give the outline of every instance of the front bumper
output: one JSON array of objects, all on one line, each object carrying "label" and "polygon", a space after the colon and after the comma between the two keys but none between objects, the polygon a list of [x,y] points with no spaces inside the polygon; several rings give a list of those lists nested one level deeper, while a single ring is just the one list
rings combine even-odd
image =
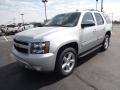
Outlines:
[{"label": "front bumper", "polygon": [[13,46],[12,51],[12,52],[15,56],[17,61],[18,61],[25,65],[25,67],[39,71],[53,71],[55,67],[55,63],[56,59],[55,55],[53,53],[43,54],[24,54],[17,51],[16,50]]}]

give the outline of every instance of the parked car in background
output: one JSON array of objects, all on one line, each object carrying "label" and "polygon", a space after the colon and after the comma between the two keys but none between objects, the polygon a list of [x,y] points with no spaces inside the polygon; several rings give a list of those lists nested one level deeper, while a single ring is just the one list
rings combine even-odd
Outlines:
[{"label": "parked car in background", "polygon": [[5,27],[5,25],[0,27],[2,34],[9,35],[15,34],[19,32],[33,28],[34,28],[34,25],[30,24],[26,24],[22,25],[24,24],[13,25],[9,24],[11,25],[6,25]]},{"label": "parked car in background", "polygon": [[2,31],[0,29],[0,36],[2,36]]},{"label": "parked car in background", "polygon": [[24,30],[24,26],[18,26],[18,28],[17,32],[25,31]]},{"label": "parked car in background", "polygon": [[5,35],[15,34],[17,31],[17,27],[14,25],[7,25],[5,31]]},{"label": "parked car in background", "polygon": [[5,27],[4,25],[1,29],[1,30],[3,34],[4,35],[7,29],[6,25]]},{"label": "parked car in background", "polygon": [[24,27],[24,30],[28,30],[29,29],[34,28],[34,25],[30,24],[26,24],[22,27]]},{"label": "parked car in background", "polygon": [[3,33],[4,31],[5,35],[8,35],[15,34],[24,30],[23,26],[10,25],[7,25],[3,30]]},{"label": "parked car in background", "polygon": [[33,23],[34,27],[43,27],[45,25],[42,23],[34,23],[34,25]]}]

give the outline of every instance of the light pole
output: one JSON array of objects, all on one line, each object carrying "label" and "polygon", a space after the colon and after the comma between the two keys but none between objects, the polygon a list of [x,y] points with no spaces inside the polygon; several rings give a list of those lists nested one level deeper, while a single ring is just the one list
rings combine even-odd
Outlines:
[{"label": "light pole", "polygon": [[24,22],[24,17],[23,19],[24,14],[23,13],[19,15],[21,15],[21,16],[24,29],[25,29]]},{"label": "light pole", "polygon": [[97,11],[98,1],[98,0],[96,0],[96,9]]},{"label": "light pole", "polygon": [[46,0],[42,0],[43,4],[44,2],[45,10],[45,21],[47,21],[47,15],[46,4],[48,1]]},{"label": "light pole", "polygon": [[24,24],[24,17],[23,19],[24,14],[19,14],[21,15],[23,26]]},{"label": "light pole", "polygon": [[103,12],[103,0],[101,0],[101,12]]}]

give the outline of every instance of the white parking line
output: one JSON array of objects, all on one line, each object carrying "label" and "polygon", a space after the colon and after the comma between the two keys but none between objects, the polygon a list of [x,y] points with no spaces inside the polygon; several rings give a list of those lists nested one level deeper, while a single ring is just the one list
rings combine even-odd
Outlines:
[{"label": "white parking line", "polygon": [[6,41],[7,43],[8,41],[8,39],[4,36],[3,36]]}]

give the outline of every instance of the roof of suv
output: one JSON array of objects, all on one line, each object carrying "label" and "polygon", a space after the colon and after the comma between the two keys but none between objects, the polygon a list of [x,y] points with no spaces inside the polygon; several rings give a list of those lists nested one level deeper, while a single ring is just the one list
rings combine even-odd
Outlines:
[{"label": "roof of suv", "polygon": [[[67,13],[71,13],[80,12],[80,13],[85,12],[83,13],[88,12],[94,13],[93,12],[102,14],[105,13],[97,10],[91,9],[87,9],[85,10],[80,10],[73,12],[67,12]],[[66,14],[66,13],[65,13],[65,14]]]},{"label": "roof of suv", "polygon": [[87,10],[83,10],[79,12],[94,12],[101,13],[105,13],[97,10],[91,9],[85,9]]}]

